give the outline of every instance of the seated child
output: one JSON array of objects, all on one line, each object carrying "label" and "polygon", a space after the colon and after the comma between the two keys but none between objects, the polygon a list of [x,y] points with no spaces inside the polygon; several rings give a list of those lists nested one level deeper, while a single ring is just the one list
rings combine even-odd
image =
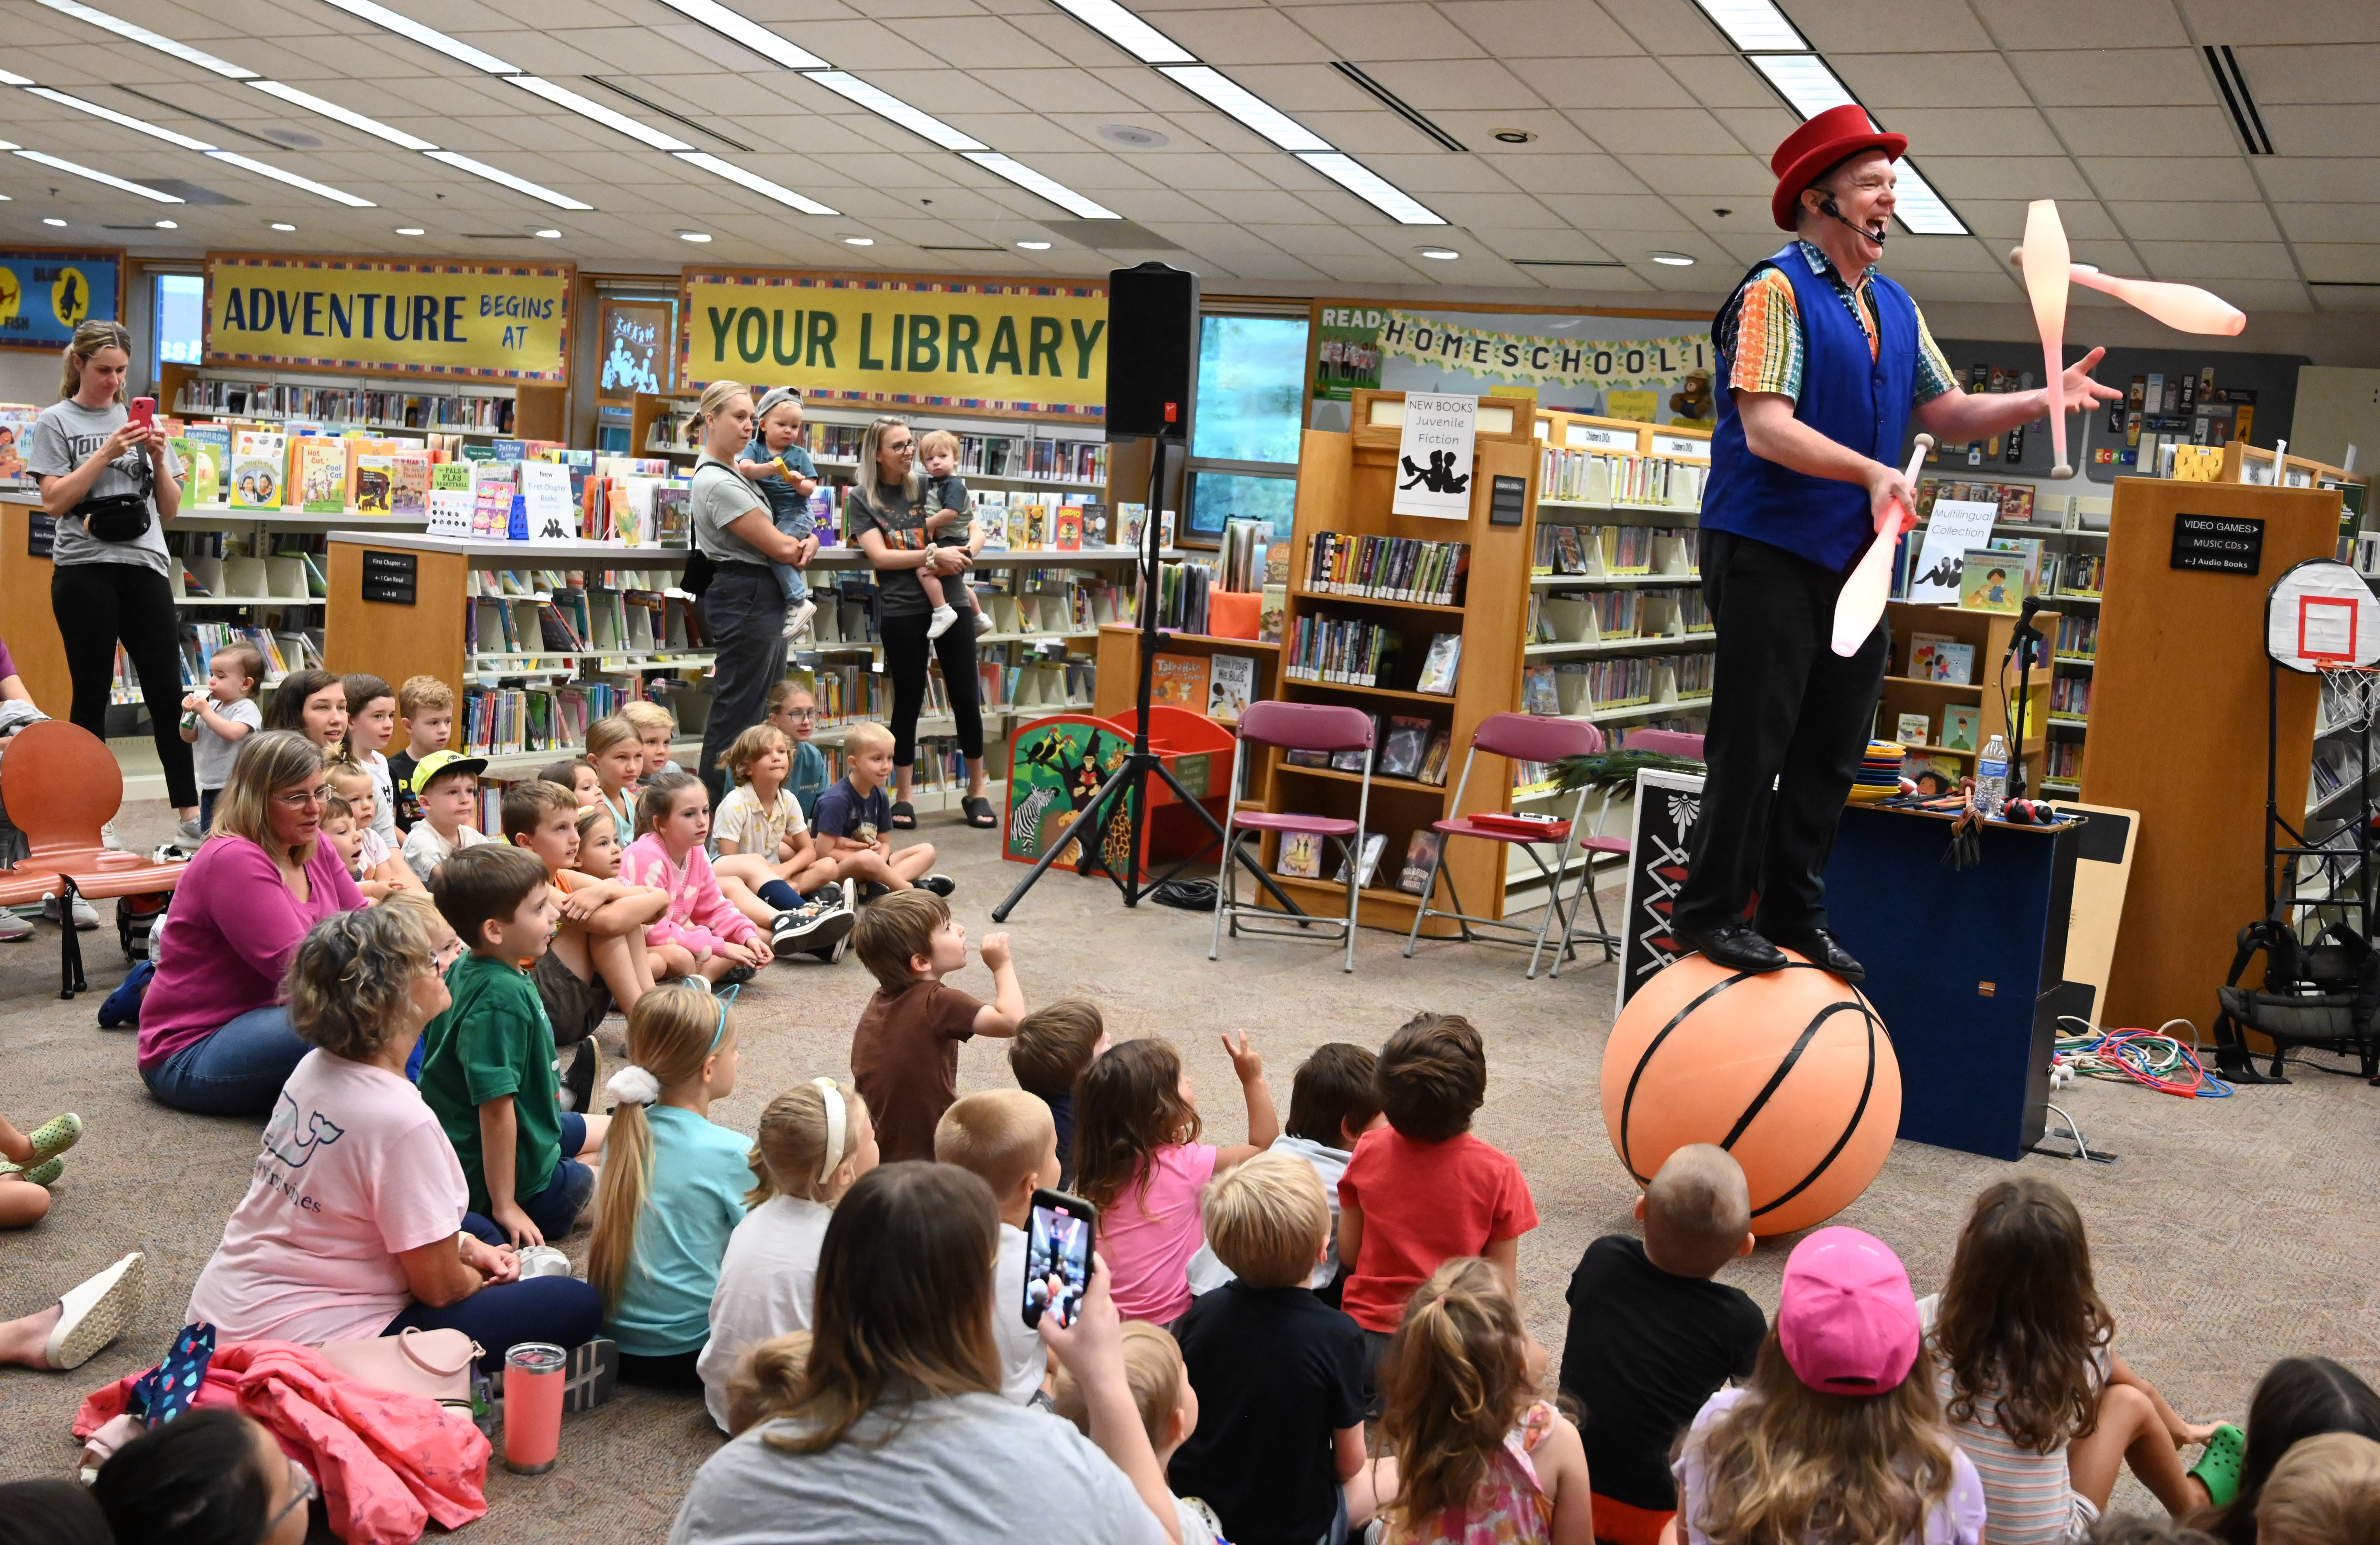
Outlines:
[{"label": "seated child", "polygon": [[695,1362],[708,1338],[710,1304],[731,1233],[745,1218],[746,1141],[739,1134],[709,1119],[711,1103],[734,1092],[737,1063],[735,1028],[727,1003],[699,990],[682,987],[648,992],[630,1015],[625,1047],[630,1063],[607,1080],[606,1090],[615,1101],[597,1196],[596,1219],[587,1261],[587,1279],[604,1300],[606,1334],[619,1344],[621,1380],[679,1389],[700,1387]]},{"label": "seated child", "polygon": [[2380,1443],[2358,1434],[2337,1432],[2312,1437],[2293,1446],[2276,1466],[2265,1484],[2256,1511],[2259,1545],[2327,1545],[2380,1539]]},{"label": "seated child", "polygon": [[1323,1186],[1305,1160],[1279,1150],[1257,1155],[1215,1180],[1206,1190],[1202,1217],[1208,1244],[1232,1274],[1223,1286],[1195,1300],[1174,1330],[1207,1421],[1172,1458],[1169,1479],[1176,1490],[1205,1498],[1233,1545],[1307,1545],[1335,1533],[1334,1517],[1344,1507],[1348,1535],[1357,1538],[1373,1513],[1372,1478],[1366,1468],[1361,1332],[1346,1314],[1322,1304],[1305,1284],[1329,1246],[1329,1210]]},{"label": "seated child", "polygon": [[577,805],[583,809],[602,803],[602,790],[592,762],[581,755],[550,763],[539,772],[539,781],[555,783],[570,790]]},{"label": "seated child", "polygon": [[1678,1148],[1662,1165],[1634,1206],[1644,1238],[1609,1235],[1590,1243],[1573,1273],[1567,1296],[1570,1312],[1560,1385],[1584,1405],[1582,1435],[1593,1480],[1595,1536],[1611,1545],[1656,1545],[1677,1503],[1669,1464],[1674,1440],[1714,1392],[1730,1380],[1750,1378],[1767,1325],[1764,1313],[1742,1289],[1710,1280],[1730,1261],[1752,1252],[1748,1188],[1741,1168],[1723,1149],[1703,1143]]},{"label": "seated child", "polygon": [[2350,1432],[2380,1441],[2380,1394],[2353,1371],[2329,1356],[2300,1356],[2282,1358],[2266,1370],[2253,1391],[2244,1434],[2235,1428],[2220,1435],[2192,1473],[2214,1495],[2214,1508],[2192,1519],[2227,1545],[2258,1545],[2261,1495],[2282,1457],[2302,1441],[2329,1432]]},{"label": "seated child", "polygon": [[711,983],[746,981],[772,957],[761,931],[722,898],[702,847],[710,826],[709,796],[701,782],[688,774],[671,771],[648,781],[638,801],[639,835],[622,858],[623,877],[631,883],[659,888],[669,895],[667,913],[647,929],[646,939],[665,957],[669,978],[699,975]]},{"label": "seated child", "polygon": [[1917,1306],[1935,1354],[1932,1369],[1951,1434],[1982,1476],[1993,1545],[2053,1545],[2085,1531],[2106,1508],[2124,1463],[2171,1514],[2180,1518],[2207,1504],[2208,1488],[2186,1474],[2180,1448],[2208,1442],[2216,1429],[2189,1425],[2113,1351],[2114,1317],[2095,1288],[2087,1237],[2079,1212],[2062,1190],[2047,1182],[2028,1177],[1994,1184],[1979,1196],[1960,1237],[1944,1292]]},{"label": "seated child", "polygon": [[376,902],[399,890],[419,889],[421,883],[404,858],[388,845],[380,829],[379,795],[370,771],[353,762],[334,760],[327,764],[326,772],[335,798],[344,801],[357,829],[356,849],[348,869],[365,896]]},{"label": "seated child", "polygon": [[[575,871],[595,881],[623,882],[621,866],[626,845],[625,838],[610,809],[601,804],[580,809],[576,823],[580,844]],[[628,934],[640,993],[666,975],[669,966],[662,952],[654,948],[640,930]],[[639,894],[654,887],[629,887]],[[665,893],[662,905],[666,907]]]},{"label": "seated child", "polygon": [[[1121,1329],[1126,1383],[1161,1472],[1200,1425],[1200,1401],[1184,1369],[1183,1352],[1161,1329],[1143,1322],[1126,1322]],[[1203,1500],[1176,1496],[1172,1499],[1181,1545],[1220,1545],[1223,1526]],[[1088,1437],[1092,1435],[1088,1401],[1072,1373],[1062,1366],[1057,1372],[1052,1398],[1053,1410]]]},{"label": "seated child", "polygon": [[[500,814],[504,840],[535,854],[545,864],[557,893],[558,925],[551,945],[532,967],[532,975],[553,1028],[557,1046],[585,1045],[615,1003],[629,1014],[653,981],[644,960],[644,930],[662,916],[669,901],[665,894],[613,879],[598,880],[578,870],[580,809],[561,784],[533,779],[506,789]],[[587,1071],[577,1082],[565,1075],[565,1088],[578,1097],[569,1108],[584,1112],[592,1089],[593,1052],[581,1053]]]},{"label": "seated child", "polygon": [[488,768],[486,759],[465,757],[451,751],[435,751],[419,760],[411,772],[420,815],[407,834],[402,850],[404,859],[422,883],[428,884],[445,859],[456,851],[492,841],[476,827],[480,800],[478,778]]},{"label": "seated child", "polygon": [[819,798],[813,821],[820,858],[834,862],[834,877],[846,882],[858,881],[898,893],[917,884],[943,897],[952,894],[955,883],[946,875],[929,873],[936,854],[931,844],[917,842],[894,853],[890,845],[891,805],[885,787],[893,775],[894,737],[889,729],[873,722],[851,725],[844,737],[845,777],[828,787]]},{"label": "seated child", "polygon": [[419,761],[436,752],[446,749],[452,732],[455,706],[454,690],[437,677],[420,674],[405,680],[398,688],[398,712],[407,738],[405,750],[387,759],[395,798],[394,815],[398,831],[408,833],[420,816],[419,791],[414,776]]},{"label": "seated child", "polygon": [[[810,537],[816,530],[808,502],[819,484],[818,470],[807,449],[802,446],[803,406],[798,395],[782,386],[764,393],[757,408],[756,439],[736,460],[736,469],[754,483],[767,502],[771,524],[781,532],[797,539]],[[785,639],[801,638],[816,610],[801,569],[790,564],[771,563],[783,590],[785,607],[781,632]]]},{"label": "seated child", "polygon": [[[1292,1101],[1284,1129],[1268,1151],[1291,1154],[1311,1164],[1328,1198],[1330,1234],[1321,1260],[1310,1270],[1306,1284],[1332,1308],[1341,1307],[1340,1264],[1335,1247],[1339,1215],[1338,1186],[1360,1136],[1381,1120],[1374,1086],[1375,1054],[1353,1043],[1330,1042],[1315,1049],[1293,1076]],[[1192,1294],[1200,1296],[1232,1280],[1232,1271],[1219,1259],[1210,1239],[1192,1259],[1186,1271]]]},{"label": "seated child", "polygon": [[1775,1324],[1764,1340],[1750,1383],[1714,1393],[1694,1418],[1673,1460],[1679,1538],[1688,1545],[1742,1539],[1913,1541],[1927,1545],[1979,1545],[1985,1520],[1985,1498],[1974,1467],[1942,1422],[1932,1361],[1904,1268],[1882,1242],[1854,1228],[1828,1225],[1804,1236],[1787,1259]]},{"label": "seated child", "polygon": [[394,776],[384,750],[397,728],[398,707],[395,693],[384,680],[367,672],[345,675],[342,684],[350,714],[344,748],[332,759],[333,764],[347,763],[360,767],[371,780],[374,814],[361,818],[377,834],[379,846],[392,851],[404,840],[395,824]]},{"label": "seated child", "polygon": [[524,961],[532,962],[547,949],[556,913],[547,866],[531,853],[492,842],[454,854],[431,882],[431,896],[469,952],[445,973],[452,1002],[428,1027],[419,1087],[463,1164],[473,1210],[491,1220],[518,1247],[566,1235],[594,1194],[596,1174],[577,1156],[600,1149],[609,1122],[604,1115],[561,1111],[552,1031]]},{"label": "seated child", "polygon": [[1062,999],[1024,1016],[1008,1052],[1010,1067],[1021,1089],[1044,1100],[1054,1121],[1061,1174],[1057,1188],[1070,1191],[1074,1184],[1073,1134],[1075,1089],[1092,1061],[1111,1045],[1099,1004],[1085,998]]},{"label": "seated child", "polygon": [[1038,1099],[1019,1089],[974,1093],[958,1100],[942,1115],[935,1132],[934,1161],[971,1171],[990,1186],[1001,1212],[999,1254],[992,1265],[992,1338],[1002,1363],[1002,1395],[1020,1405],[1027,1404],[1043,1384],[1050,1359],[1037,1330],[1023,1321],[1027,1223],[1036,1189],[1056,1189],[1058,1171],[1055,1128],[1048,1109]]},{"label": "seated child", "polygon": [[667,709],[653,701],[640,699],[623,703],[616,713],[634,728],[642,754],[638,785],[645,784],[665,772],[683,771],[670,759],[670,747],[676,731],[675,720]]},{"label": "seated child", "polygon": [[742,1429],[730,1409],[735,1378],[756,1347],[811,1326],[820,1249],[833,1203],[879,1161],[879,1152],[867,1103],[855,1089],[820,1077],[775,1097],[762,1113],[746,1162],[755,1184],[743,1197],[747,1211],[728,1240],[710,1302],[709,1337],[697,1362],[711,1419],[731,1433]]},{"label": "seated child", "polygon": [[945,984],[945,979],[967,965],[967,935],[939,896],[921,891],[886,896],[863,915],[853,935],[854,949],[879,984],[856,1027],[851,1056],[854,1081],[868,1102],[885,1162],[933,1159],[936,1125],[955,1100],[958,1045],[974,1036],[1012,1037],[1024,1015],[1024,1001],[1005,931],[988,934],[981,943],[982,963],[993,973],[995,1001],[988,1004]]},{"label": "seated child", "polygon": [[806,953],[831,964],[837,959],[854,921],[832,861],[819,858],[799,804],[785,786],[791,764],[791,748],[780,732],[765,723],[744,731],[722,756],[735,784],[715,811],[711,834],[717,856],[712,864],[723,895],[751,921],[770,929],[772,952],[780,960]]},{"label": "seated child", "polygon": [[[334,792],[325,802],[319,830],[321,837],[334,848],[343,868],[350,877],[358,880],[358,889],[363,874],[363,845],[370,830],[356,821],[351,802]],[[367,893],[369,900],[382,899]]]},{"label": "seated child", "polygon": [[1220,1038],[1238,1077],[1247,1113],[1248,1142],[1226,1148],[1199,1143],[1202,1123],[1187,1074],[1173,1045],[1159,1038],[1119,1042],[1095,1060],[1078,1085],[1075,1134],[1078,1193],[1099,1208],[1099,1247],[1110,1269],[1112,1295],[1120,1316],[1170,1326],[1191,1304],[1185,1267],[1204,1239],[1197,1201],[1201,1186],[1270,1146],[1280,1128],[1261,1058],[1243,1032]]},{"label": "seated child", "polygon": [[79,1140],[84,1125],[79,1115],[69,1113],[53,1117],[27,1135],[0,1114],[0,1228],[24,1228],[41,1221],[49,1210],[50,1197],[47,1188],[63,1174],[63,1153]]},{"label": "seated child", "polygon": [[[1588,1468],[1576,1429],[1549,1403],[1536,1396],[1545,1371],[1545,1352],[1525,1332],[1505,1270],[1476,1257],[1448,1259],[1411,1294],[1396,1335],[1380,1427],[1381,1445],[1398,1454],[1395,1497],[1381,1503],[1389,1539],[1402,1545],[1462,1545],[1485,1538],[1524,1545],[1591,1539]],[[1776,1538],[1801,1541],[1799,1531]]]},{"label": "seated child", "polygon": [[1376,1081],[1387,1125],[1363,1135],[1340,1182],[1339,1257],[1347,1272],[1342,1305],[1366,1332],[1366,1384],[1377,1390],[1376,1369],[1413,1291],[1448,1259],[1481,1255],[1502,1272],[1507,1291],[1517,1298],[1517,1241],[1539,1222],[1525,1180],[1512,1159],[1470,1134],[1471,1118],[1484,1100],[1487,1074],[1482,1038],[1466,1018],[1424,1013],[1392,1033],[1377,1061]]},{"label": "seated child", "polygon": [[764,722],[783,733],[793,749],[793,763],[787,785],[795,797],[806,820],[814,820],[817,801],[830,782],[825,756],[812,741],[817,726],[818,714],[812,692],[793,680],[781,680],[771,686],[767,702],[768,715]]},{"label": "seated child", "polygon": [[585,760],[595,769],[599,799],[614,815],[624,845],[637,834],[636,790],[641,779],[644,754],[634,726],[624,717],[614,715],[593,721],[587,729]]}]

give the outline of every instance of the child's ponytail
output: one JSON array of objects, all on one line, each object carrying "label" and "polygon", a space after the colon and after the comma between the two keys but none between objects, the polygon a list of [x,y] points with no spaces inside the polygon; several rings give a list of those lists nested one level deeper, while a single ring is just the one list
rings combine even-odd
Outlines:
[{"label": "child's ponytail", "polygon": [[759,1423],[794,1413],[801,1404],[813,1337],[809,1331],[795,1331],[755,1344],[739,1358],[728,1380],[726,1398],[729,1433],[737,1436]]},{"label": "child's ponytail", "polygon": [[705,992],[686,987],[665,987],[644,993],[631,1012],[625,1042],[630,1063],[607,1081],[606,1089],[617,1103],[606,1137],[586,1280],[600,1293],[608,1313],[615,1312],[634,1254],[637,1228],[650,1194],[654,1145],[645,1108],[658,1101],[663,1090],[699,1079],[705,1064],[734,1033],[726,1004]]},{"label": "child's ponytail", "polygon": [[1527,1406],[1526,1342],[1519,1312],[1498,1271],[1482,1258],[1448,1260],[1414,1294],[1381,1369],[1381,1445],[1402,1456],[1399,1496],[1383,1510],[1393,1513],[1399,1533],[1425,1537],[1443,1511],[1467,1502],[1488,1474],[1488,1464]]},{"label": "child's ponytail", "polygon": [[868,1118],[867,1104],[855,1088],[822,1077],[777,1095],[763,1111],[747,1161],[756,1184],[744,1198],[747,1210],[783,1194],[820,1202],[835,1172],[856,1153]]}]

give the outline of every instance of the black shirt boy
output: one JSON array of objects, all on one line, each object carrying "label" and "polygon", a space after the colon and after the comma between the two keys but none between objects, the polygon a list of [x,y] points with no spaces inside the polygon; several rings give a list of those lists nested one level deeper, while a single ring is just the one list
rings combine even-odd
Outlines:
[{"label": "black shirt boy", "polygon": [[1177,1496],[1202,1498],[1215,1511],[1233,1545],[1309,1545],[1330,1532],[1339,1488],[1333,1448],[1334,1433],[1363,1422],[1362,1332],[1351,1317],[1324,1305],[1306,1287],[1255,1288],[1237,1280],[1196,1298],[1175,1328],[1192,1386],[1199,1394],[1198,1428],[1170,1462],[1169,1483]]},{"label": "black shirt boy", "polygon": [[872,845],[891,828],[891,803],[881,785],[861,795],[846,777],[836,781],[820,795],[810,824],[816,833]]},{"label": "black shirt boy", "polygon": [[1581,1432],[1596,1493],[1648,1511],[1673,1511],[1677,1504],[1669,1454],[1674,1440],[1715,1391],[1731,1378],[1749,1377],[1767,1327],[1764,1313],[1738,1287],[1662,1271],[1649,1260],[1640,1238],[1608,1235],[1588,1246],[1565,1295],[1571,1308],[1560,1381],[1586,1410]]}]

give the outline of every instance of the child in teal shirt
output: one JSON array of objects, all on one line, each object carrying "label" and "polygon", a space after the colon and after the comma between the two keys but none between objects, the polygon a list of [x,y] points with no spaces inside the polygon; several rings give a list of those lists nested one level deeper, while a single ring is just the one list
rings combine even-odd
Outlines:
[{"label": "child in teal shirt", "polygon": [[710,1121],[710,1104],[734,1091],[737,1064],[735,1033],[727,1004],[699,988],[674,984],[644,993],[631,1011],[625,1046],[631,1062],[606,1084],[616,1107],[597,1199],[595,1229],[588,1260],[588,1281],[601,1295],[606,1312],[604,1334],[618,1343],[622,1381],[692,1391],[703,1388],[696,1362],[709,1337],[710,1303],[730,1235],[746,1212],[746,1194],[754,1182],[749,1138]]}]

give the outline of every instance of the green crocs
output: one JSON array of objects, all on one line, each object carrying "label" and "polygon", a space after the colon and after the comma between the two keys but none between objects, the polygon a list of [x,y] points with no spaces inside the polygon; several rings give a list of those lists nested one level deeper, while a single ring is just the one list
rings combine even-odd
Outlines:
[{"label": "green crocs", "polygon": [[2206,1487],[2212,1505],[2228,1506],[2239,1495],[2246,1442],[2244,1430],[2235,1424],[2219,1424],[2206,1443],[2201,1460],[2187,1473]]},{"label": "green crocs", "polygon": [[0,1161],[0,1180],[15,1179],[46,1186],[55,1182],[63,1173],[63,1158],[53,1157],[30,1168],[20,1167],[10,1162]]},{"label": "green crocs", "polygon": [[54,1117],[33,1131],[29,1137],[32,1150],[32,1160],[38,1164],[71,1149],[84,1133],[83,1120],[78,1113],[67,1113]]}]

